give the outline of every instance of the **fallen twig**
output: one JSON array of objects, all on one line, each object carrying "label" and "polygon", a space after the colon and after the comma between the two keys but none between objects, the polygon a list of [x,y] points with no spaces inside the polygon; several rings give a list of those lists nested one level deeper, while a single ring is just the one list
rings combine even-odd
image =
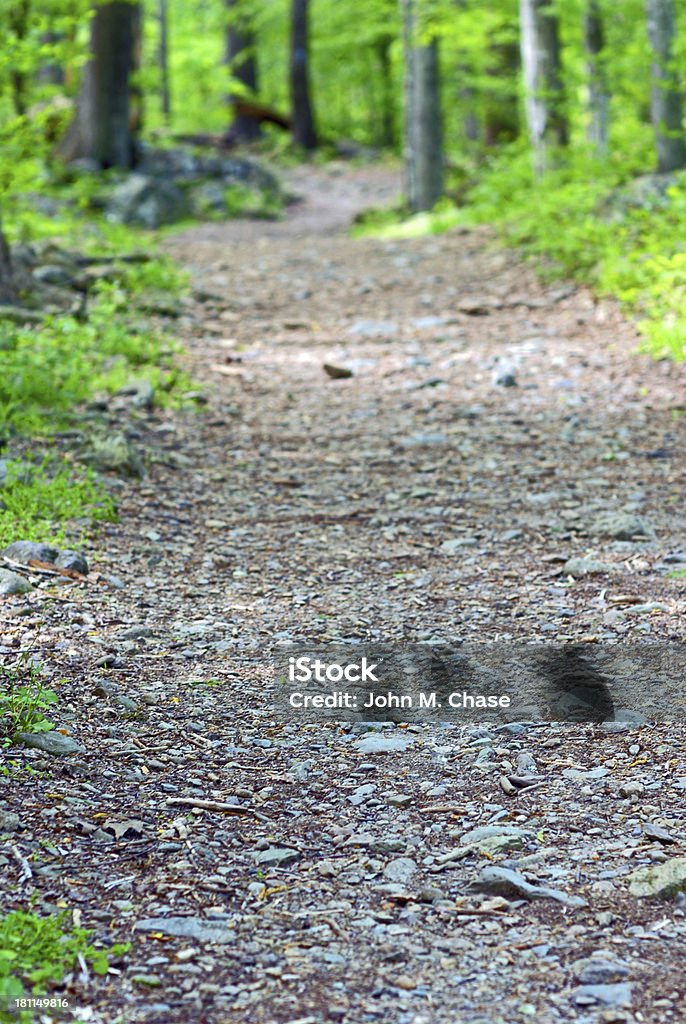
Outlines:
[{"label": "fallen twig", "polygon": [[20,867],[22,872],[22,878],[27,881],[32,880],[33,874],[31,867],[27,859],[25,858],[14,844],[10,844],[9,847],[10,852]]}]

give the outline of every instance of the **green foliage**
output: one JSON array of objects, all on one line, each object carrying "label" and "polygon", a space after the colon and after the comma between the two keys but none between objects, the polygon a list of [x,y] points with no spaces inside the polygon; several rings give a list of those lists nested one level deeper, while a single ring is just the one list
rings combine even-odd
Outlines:
[{"label": "green foliage", "polygon": [[100,281],[91,292],[87,321],[73,315],[50,316],[41,327],[25,328],[0,318],[0,346],[4,370],[0,378],[0,431],[10,428],[25,432],[63,425],[73,418],[76,405],[100,390],[114,392],[143,367],[163,403],[170,392],[190,383],[174,368],[174,357],[179,346],[158,329],[151,326],[144,308],[154,305],[158,294],[177,296],[184,278],[168,259],[140,263],[118,263],[113,279]]},{"label": "green foliage", "polygon": [[280,215],[282,208],[282,202],[279,196],[241,183],[229,185],[225,191],[225,198],[229,216],[237,216],[252,217],[256,219],[274,219]]},{"label": "green foliage", "polygon": [[129,945],[119,944],[108,949],[96,948],[91,942],[91,932],[81,927],[69,927],[66,913],[48,917],[26,911],[14,911],[0,918],[0,1020],[8,1023],[33,1019],[30,1012],[17,1013],[14,1001],[28,996],[41,997],[60,984],[68,973],[78,967],[79,959],[83,959],[96,975],[106,975],[110,960],[122,956],[128,949]]},{"label": "green foliage", "polygon": [[517,246],[535,261],[536,269],[545,279],[567,278],[592,286],[598,294],[617,297],[628,312],[638,317],[638,326],[644,338],[643,349],[658,358],[686,359],[686,172],[676,175],[673,186],[663,190],[658,179],[632,179],[648,162],[646,138],[637,137],[625,151],[602,163],[583,150],[563,168],[535,182],[528,148],[521,143],[505,149],[489,163],[469,191],[462,207],[442,201],[433,212],[405,219],[392,212],[376,216],[358,229],[357,233],[404,239],[444,231],[457,225],[494,224],[508,243]]},{"label": "green foliage", "polygon": [[[40,676],[40,670],[27,656],[23,656],[13,665],[0,665],[0,745],[5,747],[13,743],[20,732],[35,733],[51,731],[55,724],[45,718],[43,712],[58,700],[57,694],[52,690],[45,687]],[[2,975],[2,962],[0,958],[0,978]]]},{"label": "green foliage", "polygon": [[0,492],[0,548],[16,540],[19,531],[23,540],[65,542],[68,534],[73,537],[83,532],[83,524],[117,520],[113,502],[89,470],[77,472],[67,463],[51,463],[46,459],[41,465],[28,468],[25,462],[9,463],[7,478]]},{"label": "green foliage", "polygon": [[645,338],[644,349],[657,357],[686,358],[686,173],[678,176],[664,198],[650,195],[651,180],[647,181],[648,194],[635,198],[627,181],[640,164],[635,153],[606,164],[582,157],[563,171],[551,173],[535,184],[527,171],[527,153],[504,164],[496,164],[471,193],[466,219],[498,224],[508,241],[521,247],[537,261],[537,266],[549,277],[566,277],[591,285],[599,294],[616,296],[630,313],[639,316],[639,328]]}]

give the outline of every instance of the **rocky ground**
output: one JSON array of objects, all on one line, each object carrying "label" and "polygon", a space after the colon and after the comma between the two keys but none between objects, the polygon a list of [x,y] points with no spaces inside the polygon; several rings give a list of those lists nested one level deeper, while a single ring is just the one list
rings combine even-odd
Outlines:
[{"label": "rocky ground", "polygon": [[193,292],[178,323],[190,368],[208,400],[204,411],[176,413],[141,407],[128,412],[128,438],[148,467],[143,481],[114,481],[122,522],[105,530],[86,577],[33,573],[34,589],[0,604],[3,658],[31,648],[61,697],[53,715],[60,730],[30,749],[5,751],[0,786],[1,877],[5,908],[67,909],[103,942],[130,941],[131,949],[103,979],[83,973],[68,980],[63,1018],[107,1022],[188,1022],[489,1024],[683,1021],[686,750],[681,724],[378,725],[285,722],[273,704],[275,642],[521,640],[597,643],[683,642],[686,581],[672,574],[686,563],[683,511],[684,369],[635,355],[636,333],[612,305],[570,287],[546,286],[484,229],[410,241],[348,240],[345,229],[359,209],[391,200],[399,184],[387,169],[295,171],[287,187],[306,196],[281,223],[230,222],[187,229],[167,246],[193,272]]}]

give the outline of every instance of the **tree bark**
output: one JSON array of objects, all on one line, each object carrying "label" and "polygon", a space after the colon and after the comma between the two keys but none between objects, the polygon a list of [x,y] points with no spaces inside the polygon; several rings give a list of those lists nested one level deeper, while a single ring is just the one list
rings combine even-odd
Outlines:
[{"label": "tree bark", "polygon": [[589,0],[585,14],[584,31],[589,89],[589,114],[588,137],[598,156],[604,156],[608,151],[610,115],[610,96],[604,59],[605,35],[599,0]]},{"label": "tree bark", "polygon": [[[247,18],[239,10],[240,0],[225,0],[229,18],[226,41],[226,62],[233,77],[243,84],[253,97],[258,91],[258,68],[256,54],[256,40],[254,32]],[[233,110],[233,119],[226,138],[235,143],[253,142],[262,135],[260,122],[237,109],[236,104],[241,96],[232,94],[227,98]]]},{"label": "tree bark", "polygon": [[443,192],[443,142],[438,54],[438,45],[435,38],[428,43],[419,45],[416,36],[416,13],[414,0],[401,0],[404,31],[405,61],[405,189],[410,208],[415,212],[431,209]]},{"label": "tree bark", "polygon": [[[9,27],[17,42],[24,42],[29,29],[30,5],[29,0],[20,0],[10,5],[9,14]],[[27,98],[28,86],[28,76],[24,70],[14,67],[9,70],[14,108],[17,115],[22,116],[27,112],[28,102]]]},{"label": "tree bark", "polygon": [[554,149],[568,144],[568,126],[563,107],[564,99],[561,71],[561,59],[558,18],[550,12],[550,0],[520,0],[521,51],[526,97],[526,111],[530,138],[534,154],[534,170],[538,176],[551,166]]},{"label": "tree bark", "polygon": [[159,30],[158,53],[158,61],[160,73],[160,99],[161,111],[164,119],[167,124],[171,121],[171,95],[169,71],[169,33],[168,0],[158,0],[158,22]]},{"label": "tree bark", "polygon": [[9,247],[2,229],[2,222],[0,219],[0,303],[5,304],[12,304],[16,299],[16,294],[14,286],[11,259]]},{"label": "tree bark", "polygon": [[291,17],[291,42],[290,75],[293,128],[293,141],[309,152],[317,147],[317,137],[311,100],[309,70],[309,27],[308,22],[309,0],[292,0]]},{"label": "tree bark", "polygon": [[654,130],[659,172],[669,172],[684,167],[686,163],[686,148],[683,131],[683,112],[682,97],[675,68],[673,64],[673,51],[676,31],[675,16],[673,0],[646,0],[646,13],[649,40],[653,55],[651,71],[652,82],[651,95],[651,115]]},{"label": "tree bark", "polygon": [[89,159],[104,168],[113,167],[131,168],[135,161],[135,136],[132,128],[133,114],[131,78],[137,62],[136,50],[140,37],[140,6],[125,0],[116,0],[96,7],[91,26],[91,57],[85,68],[76,106],[75,118],[69,130],[57,149],[57,154],[62,160]]},{"label": "tree bark", "polygon": [[382,147],[391,149],[395,147],[395,94],[394,90],[391,57],[391,49],[393,42],[393,36],[381,36],[376,42],[374,47],[381,75],[381,106],[379,122],[379,142]]}]

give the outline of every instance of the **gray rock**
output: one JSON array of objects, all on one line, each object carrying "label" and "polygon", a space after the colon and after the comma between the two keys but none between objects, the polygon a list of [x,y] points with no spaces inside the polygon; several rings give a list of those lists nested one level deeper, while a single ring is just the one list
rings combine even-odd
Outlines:
[{"label": "gray rock", "polygon": [[396,321],[387,320],[361,319],[354,322],[348,329],[349,334],[355,336],[369,338],[386,336],[396,334],[398,327]]},{"label": "gray rock", "polygon": [[622,541],[631,541],[636,539],[649,540],[655,539],[655,532],[651,525],[643,518],[635,513],[627,512],[608,512],[598,517],[589,528],[592,535]]},{"label": "gray rock", "polygon": [[29,592],[33,589],[31,585],[25,578],[18,574],[0,567],[0,596],[22,595]]},{"label": "gray rock", "polygon": [[57,568],[66,569],[78,572],[87,576],[89,569],[87,560],[84,555],[70,549],[65,549],[59,553],[54,563]]},{"label": "gray rock", "polygon": [[101,471],[117,473],[123,476],[140,478],[145,474],[142,459],[134,447],[122,433],[115,433],[110,435],[93,438],[89,451],[85,454],[84,459],[95,468]]},{"label": "gray rock", "polygon": [[217,218],[226,217],[229,212],[226,199],[226,187],[217,181],[206,181],[192,188],[190,192],[190,203],[194,215],[199,218],[213,217]]},{"label": "gray rock", "polygon": [[356,743],[356,748],[360,754],[376,754],[402,752],[406,750],[411,746],[413,741],[410,737],[402,736],[386,736],[378,734],[373,734],[364,737]]},{"label": "gray rock", "polygon": [[670,845],[677,842],[677,838],[669,831],[656,823],[648,822],[643,827],[643,833],[649,840],[659,842],[664,845]]},{"label": "gray rock", "polygon": [[519,775],[536,774],[538,771],[538,767],[535,760],[531,754],[527,752],[521,752],[516,759],[516,769]]},{"label": "gray rock", "polygon": [[501,387],[517,387],[517,382],[516,373],[514,368],[511,364],[501,363],[496,368],[493,374],[493,385]]},{"label": "gray rock", "polygon": [[476,846],[480,849],[491,853],[511,849],[521,849],[526,841],[533,839],[534,834],[531,830],[505,825],[480,826],[463,834],[459,841],[462,846]]},{"label": "gray rock", "polygon": [[185,194],[179,187],[170,181],[139,174],[132,174],[112,191],[106,204],[106,216],[110,221],[154,229],[166,224],[171,224],[183,219],[189,215],[190,207]]},{"label": "gray rock", "polygon": [[20,819],[18,815],[12,812],[6,810],[0,809],[0,835],[13,832],[18,830],[20,826]]},{"label": "gray rock", "polygon": [[417,865],[415,861],[410,858],[404,857],[399,857],[389,862],[384,869],[383,875],[391,882],[403,885],[407,885],[417,871]]},{"label": "gray rock", "polygon": [[607,574],[619,571],[619,565],[590,558],[579,557],[570,559],[565,563],[563,572],[573,576],[583,576],[599,574]]},{"label": "gray rock", "polygon": [[66,288],[72,288],[77,283],[74,277],[65,267],[55,264],[45,264],[34,269],[32,275],[36,280],[42,283],[57,287]]},{"label": "gray rock", "polygon": [[629,890],[632,895],[641,898],[655,898],[668,899],[675,896],[680,892],[686,891],[686,857],[677,857],[664,862],[643,867],[633,872],[628,876]]},{"label": "gray rock", "polygon": [[202,943],[226,945],[236,942],[236,933],[224,923],[219,921],[210,921],[196,917],[153,917],[138,921],[135,925],[135,930],[145,932],[158,932],[167,935],[195,940]]},{"label": "gray rock", "polygon": [[630,1008],[632,1004],[632,986],[628,983],[619,983],[617,984],[606,984],[584,985],[577,988],[572,992],[572,1000],[576,1005],[583,1006],[598,1005],[608,1007]]},{"label": "gray rock", "polygon": [[152,384],[146,379],[139,379],[131,381],[117,392],[118,395],[130,398],[131,405],[151,411],[154,407],[155,403],[155,393]]},{"label": "gray rock", "polygon": [[401,440],[400,443],[404,448],[425,447],[434,447],[446,445],[450,442],[448,436],[442,433],[428,433],[419,432]]},{"label": "gray rock", "polygon": [[442,554],[451,555],[461,554],[465,548],[478,546],[478,542],[475,538],[469,537],[462,537],[444,541],[439,548]]},{"label": "gray rock", "polygon": [[495,895],[510,896],[514,895],[526,899],[551,899],[571,907],[585,907],[587,902],[579,897],[571,896],[559,890],[533,884],[528,882],[521,873],[510,869],[498,866],[490,866],[482,869],[480,876],[474,884],[479,891],[491,893]]},{"label": "gray rock", "polygon": [[85,748],[75,740],[58,732],[45,732],[41,733],[19,733],[18,737],[24,746],[40,750],[51,755],[62,756],[77,753],[85,753]]},{"label": "gray rock", "polygon": [[572,970],[577,981],[584,985],[604,985],[623,981],[629,977],[630,971],[626,964],[620,961],[612,960],[597,955],[577,960],[572,965]]},{"label": "gray rock", "polygon": [[254,856],[256,863],[261,866],[274,867],[284,866],[299,860],[301,855],[299,851],[291,848],[273,847],[267,848],[269,849],[258,851]]},{"label": "gray rock", "polygon": [[674,201],[669,194],[670,189],[680,184],[678,177],[670,173],[650,173],[638,177],[616,189],[603,201],[599,211],[610,219],[623,219],[629,210],[638,209],[653,212],[667,207]]},{"label": "gray rock", "polygon": [[48,545],[31,541],[16,541],[9,545],[2,551],[2,555],[19,563],[26,565],[31,561],[39,561],[53,564],[59,553],[58,549],[52,547]]},{"label": "gray rock", "polygon": [[358,787],[348,799],[354,806],[358,806],[364,803],[377,789],[376,785],[370,783]]}]

